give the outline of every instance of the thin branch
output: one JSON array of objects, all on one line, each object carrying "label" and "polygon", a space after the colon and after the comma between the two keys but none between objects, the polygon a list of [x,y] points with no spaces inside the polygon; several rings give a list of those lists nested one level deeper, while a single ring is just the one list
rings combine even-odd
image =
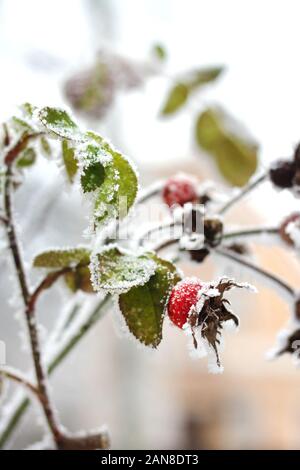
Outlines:
[{"label": "thin branch", "polygon": [[171,230],[182,225],[182,223],[174,221],[172,222],[168,221],[168,222],[160,224],[150,229],[142,234],[136,241],[137,246],[143,246],[143,241],[145,240],[149,240],[152,236],[152,235],[165,230],[167,229]]},{"label": "thin branch", "polygon": [[[70,337],[67,342],[62,342],[58,348],[56,353],[47,366],[47,371],[50,376],[70,353],[73,349],[86,335],[98,321],[102,318],[111,299],[112,298],[108,295],[103,299],[102,299],[92,311],[86,320],[79,328],[79,330]],[[26,397],[22,399],[12,408],[10,417],[4,427],[0,436],[0,449],[4,446],[17,426],[22,417],[30,405],[30,400]]]},{"label": "thin branch", "polygon": [[28,300],[28,306],[29,310],[33,310],[39,297],[43,291],[48,289],[53,286],[53,285],[59,278],[68,273],[72,271],[72,269],[73,268],[67,267],[54,272],[47,274],[47,276],[43,279],[30,296]]},{"label": "thin branch", "polygon": [[259,227],[257,228],[240,230],[224,233],[222,239],[225,240],[238,237],[245,237],[259,235],[265,235],[263,234],[270,235],[277,235],[279,231],[277,227]]},{"label": "thin branch", "polygon": [[38,133],[32,134],[24,134],[21,138],[7,153],[4,160],[5,166],[6,164],[8,167],[12,167],[11,166],[18,157],[21,152],[25,149],[30,141],[31,140],[42,136],[44,135],[43,131]]},{"label": "thin branch", "polygon": [[54,413],[47,387],[46,375],[43,368],[39,345],[39,341],[35,316],[34,302],[30,302],[31,297],[27,282],[26,275],[19,247],[14,224],[11,196],[12,167],[11,164],[17,156],[16,151],[20,152],[24,147],[24,137],[19,146],[17,145],[10,151],[9,151],[5,160],[7,164],[4,188],[4,203],[5,215],[8,221],[6,226],[10,249],[12,254],[23,299],[25,308],[25,314],[31,346],[32,354],[38,385],[39,392],[42,397],[42,403],[45,416],[56,443],[58,443],[61,435]]},{"label": "thin branch", "polygon": [[255,265],[241,256],[234,254],[228,250],[222,248],[218,248],[213,251],[221,256],[226,258],[250,270],[255,274],[257,274],[261,276],[267,280],[272,282],[278,287],[284,290],[291,298],[295,298],[295,290],[284,281],[276,276]]},{"label": "thin branch", "polygon": [[230,208],[242,199],[249,193],[264,181],[265,181],[268,175],[268,171],[251,182],[235,195],[228,201],[219,209],[218,214],[221,215],[225,214]]},{"label": "thin branch", "polygon": [[141,190],[136,202],[137,204],[141,204],[146,202],[153,197],[154,197],[160,194],[164,186],[165,182],[165,180],[161,180],[152,184],[147,188]]},{"label": "thin branch", "polygon": [[35,394],[40,401],[41,401],[41,397],[39,391],[35,385],[34,385],[24,377],[20,375],[16,372],[8,369],[0,368],[0,377],[2,376],[7,378],[15,382],[24,386],[30,391]]}]

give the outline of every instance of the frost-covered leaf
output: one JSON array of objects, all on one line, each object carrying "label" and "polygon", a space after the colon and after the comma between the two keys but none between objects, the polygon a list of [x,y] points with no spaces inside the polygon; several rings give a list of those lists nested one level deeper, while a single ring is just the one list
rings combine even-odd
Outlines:
[{"label": "frost-covered leaf", "polygon": [[148,346],[157,347],[162,339],[162,328],[164,315],[168,299],[172,289],[180,280],[180,276],[177,272],[176,268],[173,264],[154,255],[149,255],[156,264],[156,269],[154,275],[150,277],[147,283],[141,286],[135,287],[128,292],[120,295],[119,300],[119,306],[130,332],[142,343]]},{"label": "frost-covered leaf", "polygon": [[23,152],[22,151],[16,163],[17,167],[22,168],[28,167],[34,164],[36,160],[37,156],[35,149],[31,147],[27,147]]},{"label": "frost-covered leaf", "polygon": [[37,112],[38,108],[34,105],[28,102],[24,103],[20,106],[20,109],[24,117],[26,117],[33,118],[35,113]]},{"label": "frost-covered leaf", "polygon": [[94,191],[102,185],[104,181],[105,177],[105,171],[103,165],[99,162],[95,162],[87,167],[81,177],[81,185],[83,189],[84,192],[90,192]]},{"label": "frost-covered leaf", "polygon": [[90,270],[88,266],[78,266],[71,271],[65,274],[64,278],[65,282],[69,289],[73,292],[80,290],[86,293],[95,293],[91,281],[91,277]]},{"label": "frost-covered leaf", "polygon": [[184,105],[188,97],[189,90],[187,85],[184,83],[177,83],[170,91],[165,103],[161,111],[162,116],[163,115],[167,115],[172,114],[174,113]]},{"label": "frost-covered leaf", "polygon": [[133,206],[138,192],[138,183],[137,176],[135,171],[127,159],[119,153],[112,151],[113,160],[113,164],[108,167],[105,171],[106,175],[105,181],[97,194],[95,206],[95,219],[97,223],[102,223],[112,218],[120,219],[125,217],[128,213],[129,209]]},{"label": "frost-covered leaf", "polygon": [[39,254],[34,258],[33,265],[34,267],[43,268],[57,268],[74,267],[78,265],[87,265],[90,260],[90,252],[87,248],[81,247],[76,248],[64,249],[55,249],[43,252]]},{"label": "frost-covered leaf", "polygon": [[97,254],[92,255],[90,268],[92,275],[92,282],[95,290],[106,290],[112,293],[128,292],[132,287],[145,284],[154,273],[156,268],[156,262],[147,255],[143,255],[137,256],[114,245],[110,245]]},{"label": "frost-covered leaf", "polygon": [[39,111],[38,116],[41,122],[49,132],[50,132],[61,138],[67,139],[80,142],[85,141],[84,135],[80,129],[70,116],[65,110],[59,108],[45,107]]},{"label": "frost-covered leaf", "polygon": [[[96,188],[97,181],[101,183],[99,188],[95,194],[95,208],[94,215],[96,224],[100,225],[105,223],[111,219],[123,219],[135,202],[138,191],[138,180],[136,172],[133,166],[127,158],[115,150],[100,136],[94,133],[90,132],[85,134],[93,141],[99,145],[97,146],[88,145],[88,148],[95,148],[94,157],[89,156],[90,163],[86,166],[92,165],[91,174],[97,176],[92,183],[92,188]],[[104,167],[104,177],[102,181],[102,173],[97,165],[93,165],[99,161]],[[83,187],[84,192],[87,189]]]},{"label": "frost-covered leaf", "polygon": [[[77,155],[78,160],[81,167],[81,185],[84,192],[91,192],[100,189],[108,175],[109,174],[109,168],[112,162],[112,156],[106,151],[102,145],[96,145],[92,143],[87,143],[80,151]],[[104,171],[106,167],[108,171]]]},{"label": "frost-covered leaf", "polygon": [[223,110],[217,109],[209,108],[202,112],[199,116],[196,123],[196,139],[199,146],[213,156],[221,173],[226,180],[233,185],[240,186],[245,185],[257,169],[258,158],[257,154],[258,150],[257,144],[242,132],[237,130],[237,126],[227,114]]},{"label": "frost-covered leaf", "polygon": [[64,139],[62,142],[62,155],[65,168],[69,181],[72,183],[77,172],[78,168],[78,163],[76,158],[75,157],[75,152],[74,148],[70,145],[68,140]]}]

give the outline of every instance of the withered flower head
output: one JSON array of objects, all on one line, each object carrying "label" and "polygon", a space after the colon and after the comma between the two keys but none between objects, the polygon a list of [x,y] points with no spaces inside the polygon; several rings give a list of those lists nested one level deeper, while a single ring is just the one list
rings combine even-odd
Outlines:
[{"label": "withered flower head", "polygon": [[192,335],[194,349],[199,352],[206,345],[214,352],[218,369],[221,369],[219,350],[221,335],[222,330],[225,322],[232,320],[235,326],[239,325],[238,317],[231,311],[229,300],[224,297],[226,292],[235,287],[242,288],[252,288],[249,284],[239,283],[227,278],[221,278],[219,281],[207,283],[202,281],[197,278],[185,278],[173,288],[168,305],[168,314],[172,322],[187,333]]}]

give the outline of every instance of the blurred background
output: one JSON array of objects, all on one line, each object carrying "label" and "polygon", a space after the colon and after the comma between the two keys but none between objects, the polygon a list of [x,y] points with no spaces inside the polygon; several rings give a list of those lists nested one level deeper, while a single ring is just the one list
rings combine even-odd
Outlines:
[{"label": "blurred background", "polygon": [[[300,68],[298,58],[298,32],[299,4],[292,0],[266,2],[229,0],[225,1],[133,0],[0,0],[0,120],[7,119],[21,102],[29,101],[37,105],[66,106],[71,108],[82,125],[96,130],[110,138],[118,148],[132,157],[138,167],[143,185],[182,170],[193,173],[200,181],[215,180],[220,187],[229,192],[229,186],[210,157],[196,147],[193,137],[194,114],[215,103],[224,107],[246,127],[259,145],[259,170],[263,170],[272,160],[290,155],[299,140]],[[206,360],[192,360],[188,354],[185,335],[165,324],[163,341],[158,351],[148,352],[120,334],[113,312],[102,319],[59,368],[51,380],[53,395],[63,423],[71,430],[85,429],[106,423],[112,436],[112,446],[116,449],[195,449],[300,448],[300,376],[289,356],[273,362],[265,362],[265,353],[274,344],[276,335],[288,320],[289,308],[277,292],[260,284],[251,276],[216,259],[210,259],[201,265],[180,264],[187,275],[195,274],[207,280],[223,273],[254,283],[260,291],[257,297],[242,293],[231,296],[242,323],[238,334],[226,333],[226,347],[223,355],[224,375],[208,375]],[[55,165],[42,159],[26,176],[26,182],[16,194],[16,205],[26,260],[29,264],[35,252],[47,247],[70,245],[84,241],[82,234],[86,221],[85,207],[77,190],[64,191],[64,179]],[[15,284],[6,273],[8,256],[5,251],[1,257],[1,321],[0,338],[7,344],[7,363],[26,370],[30,362],[23,338],[19,336],[18,301],[14,296]],[[277,193],[266,183],[251,199],[232,211],[228,220],[232,225],[273,224],[297,207],[297,201],[288,193]],[[160,112],[173,78],[189,70],[210,65],[225,65],[224,75],[172,117],[161,117]],[[116,83],[107,82],[105,100],[91,112],[76,109],[75,98],[90,78],[97,57],[103,58],[119,71],[123,81],[120,92]],[[297,287],[300,279],[299,259],[279,247],[252,244],[253,258]],[[39,314],[46,333],[59,313],[61,304],[68,302],[68,294],[58,286],[40,302]],[[42,436],[41,425],[33,408],[7,447],[23,448]],[[158,43],[168,52],[163,64],[152,53]],[[6,394],[14,393],[11,386]]]}]

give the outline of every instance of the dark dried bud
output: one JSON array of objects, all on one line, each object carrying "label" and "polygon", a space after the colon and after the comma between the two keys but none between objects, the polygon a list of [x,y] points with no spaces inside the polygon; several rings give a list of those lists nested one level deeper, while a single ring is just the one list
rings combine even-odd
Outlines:
[{"label": "dark dried bud", "polygon": [[206,248],[201,248],[203,249],[195,250],[191,250],[189,251],[191,259],[196,262],[201,263],[203,262],[205,258],[209,255],[209,250]]},{"label": "dark dried bud", "polygon": [[204,219],[204,231],[205,241],[209,246],[214,247],[215,247],[220,244],[223,234],[223,225],[222,221],[218,218],[214,218]]},{"label": "dark dried bud", "polygon": [[296,172],[296,167],[295,162],[288,160],[279,160],[274,163],[270,169],[269,175],[271,180],[273,184],[280,188],[291,188],[293,185],[293,180],[295,176]]},{"label": "dark dried bud", "polygon": [[205,205],[211,201],[211,197],[207,194],[205,193],[201,195],[200,194],[198,201],[199,204]]},{"label": "dark dried bud", "polygon": [[278,356],[283,354],[285,353],[296,354],[297,357],[300,358],[300,329],[297,329],[289,335],[286,339],[286,343],[277,353]]},{"label": "dark dried bud", "polygon": [[226,245],[226,249],[227,249],[237,254],[241,255],[245,255],[249,254],[249,248],[247,245],[240,243],[231,243],[233,244]]}]

